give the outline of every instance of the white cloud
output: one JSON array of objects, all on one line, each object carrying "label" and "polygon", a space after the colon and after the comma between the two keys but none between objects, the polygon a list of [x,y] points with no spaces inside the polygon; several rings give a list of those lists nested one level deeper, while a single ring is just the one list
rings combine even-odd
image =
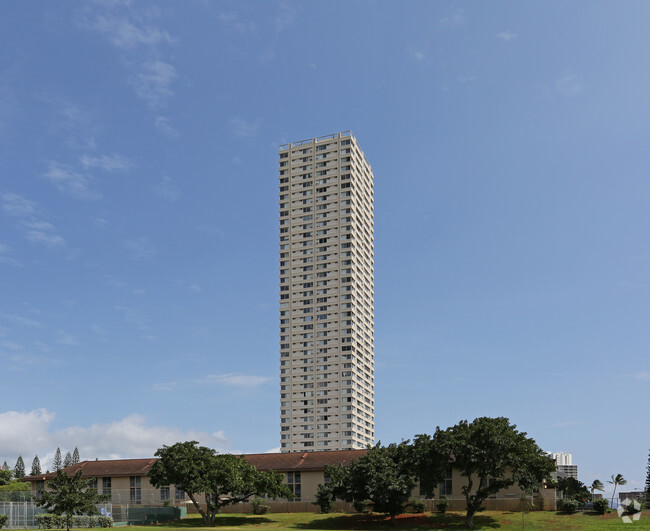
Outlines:
[{"label": "white cloud", "polygon": [[43,324],[37,321],[13,314],[0,314],[0,317],[8,321],[13,324],[17,324],[23,326],[38,328],[42,328]]},{"label": "white cloud", "polygon": [[6,255],[11,252],[11,248],[8,246],[0,243],[0,263],[5,263],[17,267],[22,267],[22,263],[15,259]]},{"label": "white cloud", "polygon": [[254,135],[257,131],[259,127],[257,123],[252,123],[245,120],[240,117],[236,117],[231,120],[231,124],[233,133],[236,137],[250,137]]},{"label": "white cloud", "polygon": [[279,4],[280,11],[274,20],[275,31],[279,33],[283,31],[292,25],[297,16],[298,12],[298,4],[290,5],[285,3]]},{"label": "white cloud", "polygon": [[171,64],[161,61],[155,61],[151,62],[146,62],[141,65],[141,70],[131,78],[131,83],[135,91],[137,96],[146,101],[149,108],[158,108],[164,106],[168,98],[174,94],[171,88],[172,83],[176,77],[175,67]]},{"label": "white cloud", "polygon": [[584,84],[582,76],[570,72],[555,82],[556,90],[562,95],[570,97],[580,94],[584,89]]},{"label": "white cloud", "polygon": [[256,25],[254,21],[249,21],[241,20],[237,14],[233,13],[221,13],[219,16],[219,20],[223,23],[232,28],[243,34],[253,34],[256,30]]},{"label": "white cloud", "polygon": [[95,191],[90,189],[90,179],[85,175],[68,166],[51,160],[48,165],[48,170],[43,175],[52,182],[58,190],[78,199],[87,200],[96,200],[101,198],[101,194]]},{"label": "white cloud", "polygon": [[149,320],[138,310],[133,308],[116,305],[115,309],[121,312],[123,315],[125,322],[135,325],[140,330],[146,331],[150,330],[149,324]]},{"label": "white cloud", "polygon": [[141,26],[136,25],[135,21],[132,21],[127,18],[108,14],[102,14],[83,20],[81,24],[87,28],[95,31],[109,40],[113,45],[123,50],[130,50],[142,45],[149,46],[154,46],[164,43],[174,43],[177,39],[171,37],[169,33],[153,25]]},{"label": "white cloud", "polygon": [[506,30],[504,31],[499,33],[495,36],[501,40],[506,42],[516,38],[518,34]]},{"label": "white cloud", "polygon": [[56,343],[68,346],[79,346],[79,341],[75,337],[68,333],[62,330],[57,331],[57,336],[54,340]]},{"label": "white cloud", "polygon": [[202,291],[200,286],[199,286],[196,284],[190,284],[189,286],[189,290],[194,293],[198,293]]},{"label": "white cloud", "polygon": [[452,9],[449,14],[449,15],[439,20],[440,25],[447,28],[451,29],[455,29],[461,26],[465,23],[466,19],[465,14],[465,10],[461,9]]},{"label": "white cloud", "polygon": [[476,80],[476,77],[472,75],[467,75],[469,76],[461,76],[457,77],[457,81],[462,84],[470,83]]},{"label": "white cloud", "polygon": [[204,381],[208,383],[215,383],[226,384],[236,386],[255,387],[263,384],[270,380],[270,377],[242,374],[214,374],[212,375],[207,375]]},{"label": "white cloud", "polygon": [[107,155],[93,156],[85,155],[81,157],[80,162],[85,169],[96,168],[109,172],[120,171],[125,171],[129,170],[133,167],[133,163],[128,159],[120,155],[115,154],[111,155]]},{"label": "white cloud", "polygon": [[34,213],[36,204],[32,201],[28,200],[17,194],[7,192],[2,194],[2,209],[5,214],[16,217],[23,217],[31,215]]},{"label": "white cloud", "polygon": [[650,381],[650,373],[645,371],[642,371],[634,375],[634,378],[638,380],[646,381]]},{"label": "white cloud", "polygon": [[178,201],[182,195],[180,191],[173,185],[171,179],[166,175],[159,184],[154,187],[154,191],[162,198],[171,203]]},{"label": "white cloud", "polygon": [[124,243],[125,247],[131,251],[134,258],[151,258],[157,254],[157,250],[153,245],[147,238],[136,238],[134,239],[126,240]]},{"label": "white cloud", "polygon": [[179,136],[179,132],[172,126],[169,118],[162,116],[157,116],[154,121],[154,125],[157,131],[171,138],[175,138]]},{"label": "white cloud", "polygon": [[416,61],[419,62],[423,61],[426,57],[425,53],[420,49],[412,47],[411,47],[407,49],[407,50],[411,58]]},{"label": "white cloud", "polygon": [[20,454],[24,456],[38,454],[42,457],[41,464],[44,469],[51,468],[50,460],[56,447],[60,447],[63,453],[78,447],[82,460],[152,457],[156,450],[163,445],[170,445],[180,441],[197,440],[200,444],[225,452],[230,444],[223,431],[210,432],[191,430],[185,431],[166,426],[150,426],[143,415],[133,414],[122,419],[106,423],[99,423],[88,426],[71,426],[56,430],[51,429],[55,414],[44,409],[38,409],[27,412],[8,411],[0,414],[0,447],[3,451],[3,458],[12,461]]},{"label": "white cloud", "polygon": [[66,245],[66,240],[59,235],[54,234],[50,234],[40,231],[27,231],[24,236],[30,241],[36,243],[43,244],[50,248],[63,247]]}]

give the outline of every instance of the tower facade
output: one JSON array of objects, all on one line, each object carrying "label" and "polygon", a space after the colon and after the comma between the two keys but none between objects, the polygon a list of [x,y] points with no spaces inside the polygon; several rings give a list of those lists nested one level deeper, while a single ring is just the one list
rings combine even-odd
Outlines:
[{"label": "tower facade", "polygon": [[280,322],[280,350],[281,452],[339,450],[361,448],[374,441],[374,271],[373,248],[373,177],[372,170],[354,136],[349,131],[280,146],[279,153]]}]

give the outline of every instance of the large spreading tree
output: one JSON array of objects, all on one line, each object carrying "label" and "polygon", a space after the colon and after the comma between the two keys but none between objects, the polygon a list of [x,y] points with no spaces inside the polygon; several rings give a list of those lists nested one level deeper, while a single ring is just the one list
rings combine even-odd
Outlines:
[{"label": "large spreading tree", "polygon": [[37,504],[45,508],[48,512],[61,516],[65,516],[66,528],[69,531],[72,517],[77,514],[93,515],[97,513],[96,504],[106,500],[107,496],[99,495],[92,481],[81,479],[82,471],[78,471],[74,476],[69,476],[64,470],[58,470],[56,476],[52,479],[47,481],[47,490],[40,491]]},{"label": "large spreading tree", "polygon": [[[242,458],[227,454],[218,454],[212,449],[198,445],[197,441],[189,441],[161,447],[155,454],[159,459],[151,466],[148,474],[152,485],[158,488],[162,486],[173,485],[187,494],[206,525],[213,525],[215,517],[223,506],[246,501],[253,496],[268,497],[274,499],[292,497],[291,491],[283,482],[284,475],[271,471],[259,471]],[[199,495],[205,496],[205,511],[199,501]]]},{"label": "large spreading tree", "polygon": [[340,499],[353,504],[358,508],[366,506],[373,511],[383,513],[391,517],[391,523],[395,524],[395,516],[405,512],[405,506],[412,494],[415,484],[412,471],[408,459],[408,442],[382,447],[380,443],[373,447],[363,456],[347,465],[341,465],[325,468],[330,480],[328,484],[319,486],[317,501],[323,512],[328,512],[334,499]]},{"label": "large spreading tree", "polygon": [[425,491],[432,492],[432,488],[444,475],[449,466],[453,465],[465,479],[462,489],[466,504],[466,525],[473,529],[473,517],[488,497],[517,484],[524,492],[531,492],[550,476],[555,464],[526,433],[520,432],[504,417],[495,418],[481,417],[471,422],[463,421],[456,425],[445,430],[437,428],[433,436],[419,435],[414,439],[412,459],[415,465],[415,471]]}]

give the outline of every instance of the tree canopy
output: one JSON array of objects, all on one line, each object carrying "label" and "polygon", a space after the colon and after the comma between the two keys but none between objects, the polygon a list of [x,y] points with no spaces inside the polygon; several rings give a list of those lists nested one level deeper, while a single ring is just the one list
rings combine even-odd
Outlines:
[{"label": "tree canopy", "polygon": [[396,515],[402,514],[415,486],[413,475],[407,456],[408,442],[382,447],[380,443],[373,447],[363,456],[347,465],[327,466],[326,471],[330,478],[330,483],[320,486],[317,498],[323,512],[328,512],[332,502],[336,498],[352,503],[357,507],[367,504],[372,511],[387,514],[393,523]]},{"label": "tree canopy", "polygon": [[32,461],[30,476],[34,476],[41,475],[41,468],[40,461],[37,454]]},{"label": "tree canopy", "polygon": [[14,470],[14,476],[16,479],[20,479],[24,477],[25,475],[25,466],[24,461],[21,455],[20,455],[17,460]]},{"label": "tree canopy", "polygon": [[99,495],[93,484],[92,480],[81,479],[82,471],[78,471],[74,476],[69,476],[64,470],[57,470],[57,476],[47,482],[47,490],[40,491],[40,496],[37,501],[38,505],[44,507],[48,512],[58,515],[65,515],[66,529],[69,531],[72,517],[76,514],[83,514],[92,515],[97,513],[96,504],[107,499],[107,496]]},{"label": "tree canopy", "polygon": [[[251,496],[265,496],[273,499],[292,497],[291,491],[283,482],[283,475],[272,471],[259,471],[240,457],[227,454],[218,454],[212,449],[198,445],[197,441],[189,441],[161,447],[154,455],[159,458],[150,469],[148,474],[152,485],[156,487],[174,485],[186,493],[207,525],[213,525],[215,516],[223,506],[248,500]],[[207,508],[204,510],[197,497],[203,493]]]},{"label": "tree canopy", "polygon": [[431,492],[436,483],[440,480],[451,463],[467,479],[462,488],[466,503],[466,525],[472,529],[474,514],[481,509],[483,503],[489,496],[516,484],[525,492],[531,492],[549,477],[554,468],[553,462],[526,433],[520,432],[504,417],[495,418],[481,417],[471,422],[464,421],[443,431],[438,427],[433,436],[419,435],[415,438],[412,451],[412,458],[416,475],[425,491]]},{"label": "tree canopy", "polygon": [[55,455],[53,462],[53,467],[54,471],[59,471],[62,467],[62,460],[60,447],[57,447]]}]

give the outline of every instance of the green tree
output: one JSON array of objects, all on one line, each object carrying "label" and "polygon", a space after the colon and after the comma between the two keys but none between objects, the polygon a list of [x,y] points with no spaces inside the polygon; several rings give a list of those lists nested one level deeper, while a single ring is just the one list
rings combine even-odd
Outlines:
[{"label": "green tree", "polygon": [[14,476],[16,479],[20,479],[24,477],[25,475],[25,465],[23,459],[21,455],[19,455],[14,470]]},{"label": "green tree", "polygon": [[592,483],[590,489],[592,502],[594,495],[594,491],[599,491],[603,492],[604,490],[604,485],[599,479],[595,479]]},{"label": "green tree", "polygon": [[[253,496],[274,498],[292,498],[291,490],[283,483],[283,475],[272,471],[259,471],[243,459],[236,456],[227,454],[219,455],[212,449],[198,445],[197,441],[189,441],[159,448],[155,454],[159,458],[150,469],[148,474],[152,485],[158,487],[172,484],[186,493],[203,519],[205,525],[213,525],[215,516],[223,506],[246,501]],[[204,494],[206,502],[205,509],[197,501],[198,494]]]},{"label": "green tree", "polygon": [[650,452],[648,452],[648,463],[646,467],[645,486],[645,494],[647,502],[648,503],[650,503]]},{"label": "green tree", "polygon": [[9,484],[12,480],[13,474],[6,462],[3,465],[0,469],[0,486]]},{"label": "green tree", "polygon": [[80,461],[80,455],[77,447],[75,445],[75,448],[72,455],[72,464],[78,464]]},{"label": "green tree", "polygon": [[415,483],[408,458],[408,442],[382,447],[380,443],[370,449],[366,454],[350,464],[326,467],[330,480],[329,484],[320,486],[317,498],[324,513],[331,507],[331,502],[336,498],[352,503],[357,507],[367,505],[375,512],[379,512],[390,516],[391,522],[395,526],[395,516],[405,512],[405,505],[409,502]]},{"label": "green tree", "polygon": [[66,455],[63,462],[63,468],[66,468],[72,465],[72,457],[69,451],[66,454]]},{"label": "green tree", "polygon": [[430,489],[435,480],[442,477],[449,464],[458,469],[466,481],[462,488],[466,503],[466,526],[473,528],[473,515],[481,509],[484,501],[491,495],[516,484],[525,492],[530,493],[549,477],[554,469],[554,463],[525,432],[520,432],[504,417],[495,418],[481,417],[470,423],[465,421],[445,430],[438,428],[433,436],[421,435],[416,437],[413,448],[413,462],[420,466],[432,466],[432,470],[416,469],[416,475],[420,478],[424,478],[425,489]]},{"label": "green tree", "polygon": [[92,515],[97,513],[96,504],[106,500],[107,496],[99,495],[93,484],[93,480],[85,480],[81,478],[82,473],[81,469],[73,476],[69,476],[66,472],[60,469],[55,477],[47,482],[47,489],[40,492],[37,504],[45,509],[50,513],[65,517],[66,529],[69,531],[72,517],[78,514]]},{"label": "green tree", "polygon": [[584,503],[590,498],[589,488],[580,481],[572,477],[564,477],[562,478],[558,478],[557,485],[557,490],[562,491],[564,499],[569,499],[577,501],[579,503]]},{"label": "green tree", "polygon": [[57,447],[57,448],[53,462],[53,468],[55,472],[57,472],[62,468],[62,464],[61,451],[59,447]]},{"label": "green tree", "polygon": [[33,476],[41,475],[41,468],[40,461],[37,455],[34,458],[32,463],[30,475]]},{"label": "green tree", "polygon": [[619,474],[615,475],[611,475],[611,480],[608,480],[608,483],[613,484],[614,488],[611,501],[610,506],[613,507],[613,505],[616,489],[618,485],[622,486],[626,484],[627,482],[622,475],[623,474]]}]

